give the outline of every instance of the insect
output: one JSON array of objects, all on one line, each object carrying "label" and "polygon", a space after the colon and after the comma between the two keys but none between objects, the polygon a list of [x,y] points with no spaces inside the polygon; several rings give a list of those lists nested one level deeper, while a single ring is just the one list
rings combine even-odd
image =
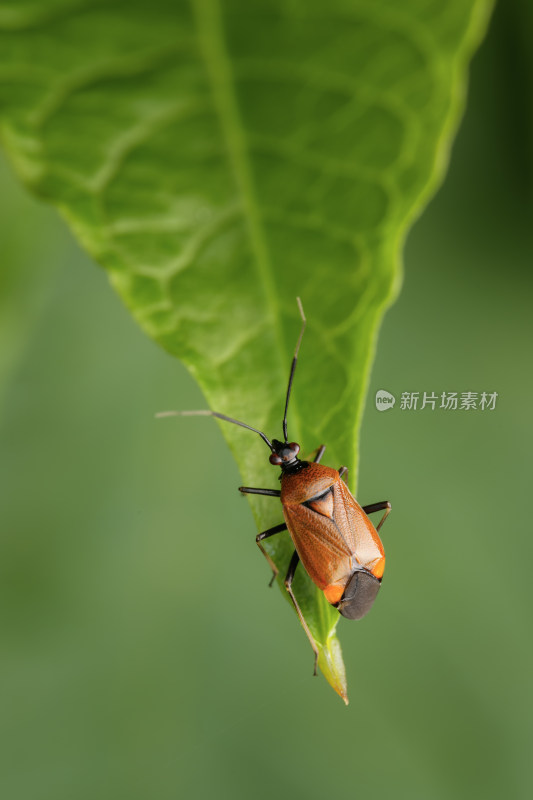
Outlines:
[{"label": "insect", "polygon": [[[300,348],[306,325],[306,320],[300,298],[297,298],[302,323],[291,366],[282,425],[283,441],[268,438],[263,432],[243,422],[210,410],[159,412],[158,417],[174,415],[201,415],[212,416],[250,430],[258,434],[270,449],[270,464],[280,467],[281,489],[238,487],[241,493],[271,496],[281,499],[284,522],[256,535],[256,542],[273,571],[271,586],[279,571],[262,544],[265,540],[288,529],[295,548],[284,582],[315,655],[314,670],[316,675],[318,649],[292,589],[295,572],[300,561],[311,579],[324,594],[327,600],[345,618],[358,620],[365,616],[372,607],[380,587],[385,565],[385,555],[379,532],[392,507],[388,500],[361,507],[350,492],[342,477],[348,472],[344,465],[338,470],[320,464],[326,445],[320,445],[312,462],[298,459],[300,444],[289,441],[287,429],[287,413]],[[385,512],[375,528],[368,515],[381,511]]]}]

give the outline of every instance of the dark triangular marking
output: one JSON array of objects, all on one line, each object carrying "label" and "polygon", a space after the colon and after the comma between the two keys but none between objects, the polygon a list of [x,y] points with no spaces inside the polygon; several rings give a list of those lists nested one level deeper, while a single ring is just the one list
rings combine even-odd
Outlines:
[{"label": "dark triangular marking", "polygon": [[318,498],[305,503],[306,506],[317,513],[330,519],[333,519],[334,503],[334,497],[331,488],[328,492]]}]

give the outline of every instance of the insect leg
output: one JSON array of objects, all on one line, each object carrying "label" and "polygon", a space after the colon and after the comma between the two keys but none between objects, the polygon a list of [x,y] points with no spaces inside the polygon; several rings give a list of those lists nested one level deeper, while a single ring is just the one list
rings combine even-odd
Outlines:
[{"label": "insect leg", "polygon": [[345,466],[343,466],[339,468],[339,477],[341,477],[342,478],[344,474],[345,475],[347,476],[348,470],[349,469]]},{"label": "insect leg", "polygon": [[304,630],[308,638],[314,653],[314,675],[317,675],[317,666],[319,653],[316,644],[302,613],[292,590],[292,583],[296,569],[300,559],[296,550],[295,550],[291,559],[285,580],[285,586],[290,596]]},{"label": "insect leg", "polygon": [[270,557],[262,545],[261,541],[283,531],[287,527],[285,523],[282,523],[267,530],[261,533],[256,536],[256,542],[259,548],[267,560],[273,572],[273,575],[269,584],[271,587],[279,571],[275,564]]},{"label": "insect leg", "polygon": [[248,493],[251,494],[256,494],[269,496],[280,497],[281,493],[280,490],[268,489],[248,487],[240,486],[238,490],[244,494]]},{"label": "insect leg", "polygon": [[320,463],[322,457],[325,451],[326,447],[325,445],[321,445],[318,449],[316,455],[314,459],[314,463]]},{"label": "insect leg", "polygon": [[389,514],[391,510],[391,505],[389,501],[382,501],[377,503],[361,507],[367,515],[375,512],[384,510],[385,512],[382,518],[376,528],[378,532]]}]

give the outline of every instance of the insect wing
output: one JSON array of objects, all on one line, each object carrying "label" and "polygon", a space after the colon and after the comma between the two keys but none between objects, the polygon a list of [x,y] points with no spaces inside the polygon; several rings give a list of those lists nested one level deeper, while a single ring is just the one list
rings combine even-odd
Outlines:
[{"label": "insect wing", "polygon": [[332,485],[330,490],[319,497],[306,503],[286,503],[283,508],[285,519],[296,549],[304,567],[315,584],[323,590],[335,585],[344,587],[356,568],[364,567],[378,578],[382,577],[385,560],[383,546],[374,527],[343,481],[339,479]]},{"label": "insect wing", "polygon": [[358,564],[373,573],[375,577],[381,578],[383,574],[385,559],[384,549],[378,534],[370,520],[353,496],[344,482],[340,480],[335,486],[336,491],[335,502],[335,521],[340,533],[354,556]]},{"label": "insect wing", "polygon": [[[335,521],[335,485],[320,502],[324,504],[319,511],[319,504],[310,502],[309,506],[302,504],[286,504],[283,508],[285,519],[296,549],[304,567],[313,581],[321,590],[332,584],[346,582],[352,571],[351,550]],[[329,511],[330,507],[332,512],[331,517],[321,512]]]}]

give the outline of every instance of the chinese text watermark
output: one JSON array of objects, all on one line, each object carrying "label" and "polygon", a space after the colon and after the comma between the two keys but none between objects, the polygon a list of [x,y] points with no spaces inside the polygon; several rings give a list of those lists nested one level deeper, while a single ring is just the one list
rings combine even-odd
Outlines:
[{"label": "chinese text watermark", "polygon": [[[495,410],[498,396],[498,392],[476,392],[472,391],[456,392],[441,392],[437,393],[433,391],[427,392],[409,392],[405,391],[400,394],[399,409],[403,411],[413,411],[427,409],[433,411],[437,410],[452,411],[491,411]],[[393,408],[396,402],[395,396],[386,390],[381,389],[376,392],[375,403],[377,410],[384,411]]]}]

